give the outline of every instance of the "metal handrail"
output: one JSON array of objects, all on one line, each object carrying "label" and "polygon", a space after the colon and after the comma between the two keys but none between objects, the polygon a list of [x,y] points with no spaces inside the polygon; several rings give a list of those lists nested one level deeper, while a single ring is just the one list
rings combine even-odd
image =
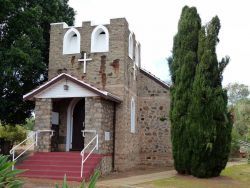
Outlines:
[{"label": "metal handrail", "polygon": [[[80,155],[82,156],[81,169],[81,179],[83,176],[83,166],[86,161],[96,148],[97,151],[98,149],[98,134],[96,134],[92,140],[87,144],[81,152]],[[96,139],[96,143],[92,150],[91,150],[85,158],[84,154],[85,156],[85,150],[91,145],[89,144],[93,144],[91,143],[95,141]]]},{"label": "metal handrail", "polygon": [[[32,134],[30,135],[24,140],[17,145],[13,147],[10,151],[10,155],[12,155],[12,162],[16,161],[20,156],[21,156],[29,149],[33,146],[35,146],[33,145],[37,146],[38,140],[38,134],[41,132],[51,132],[50,138],[51,136],[52,138],[54,131],[52,130],[38,130],[36,131]],[[26,149],[17,156],[15,158],[15,153],[16,149],[22,145],[24,143],[31,138],[33,137],[32,142]],[[12,165],[12,170],[14,170],[14,165]],[[35,135],[35,140],[34,138]]]}]

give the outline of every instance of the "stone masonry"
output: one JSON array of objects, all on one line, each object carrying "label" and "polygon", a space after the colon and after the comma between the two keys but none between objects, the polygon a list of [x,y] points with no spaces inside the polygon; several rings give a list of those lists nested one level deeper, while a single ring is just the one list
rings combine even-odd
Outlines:
[{"label": "stone masonry", "polygon": [[170,126],[168,116],[170,105],[170,101],[168,88],[165,86],[158,83],[152,79],[151,75],[146,72],[142,70],[139,77],[138,93],[139,95],[139,124],[141,125],[140,134],[141,141],[140,146],[140,157],[142,165],[146,165],[155,166],[155,165],[160,166],[172,165],[171,145],[170,136]]},{"label": "stone masonry", "polygon": [[[105,100],[99,97],[94,97],[96,98],[86,98],[85,101],[85,130],[96,130],[99,137],[99,150],[94,152],[96,152],[103,155],[103,159],[102,160],[99,168],[101,171],[103,175],[107,174],[112,171],[112,164],[113,142],[113,129],[114,107],[114,103],[107,100]],[[89,143],[89,141],[94,137],[93,133],[86,133],[85,140],[85,145]],[[106,141],[105,137],[105,133],[110,135],[109,137]]]},{"label": "stone masonry", "polygon": [[[36,116],[35,121],[35,131],[38,130],[51,130],[52,112],[52,100],[50,99],[36,99],[35,112]],[[35,149],[40,152],[50,152],[51,150],[51,141],[50,132],[40,132],[38,136],[38,145]]]},{"label": "stone masonry", "polygon": [[[99,97],[94,97],[96,98],[86,98],[85,101],[85,130],[96,130],[99,137],[99,149],[97,153],[105,155],[111,155],[113,151],[113,119],[114,111],[112,102],[103,99]],[[93,137],[94,137],[94,133],[86,133],[85,140],[85,144],[86,146]],[[105,140],[105,132],[108,132],[110,135],[109,140]]]}]

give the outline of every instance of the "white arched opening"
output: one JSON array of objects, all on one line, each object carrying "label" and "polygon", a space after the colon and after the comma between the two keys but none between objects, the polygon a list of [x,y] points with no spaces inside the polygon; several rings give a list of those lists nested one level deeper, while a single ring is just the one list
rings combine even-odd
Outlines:
[{"label": "white arched opening", "polygon": [[109,50],[109,33],[106,27],[102,25],[98,25],[93,31],[91,37],[91,52],[108,52]]},{"label": "white arched opening", "polygon": [[134,46],[133,39],[133,33],[131,32],[129,36],[129,40],[128,43],[129,41],[128,46],[128,53],[130,58],[133,59],[133,50]]},{"label": "white arched opening", "polygon": [[63,43],[63,54],[71,54],[80,53],[80,35],[79,31],[74,28],[70,28],[65,34],[64,36]]},{"label": "white arched opening", "polygon": [[140,55],[139,49],[139,45],[140,44],[136,43],[135,52],[135,63],[137,67],[139,67]]},{"label": "white arched opening", "polygon": [[135,102],[133,97],[132,96],[131,103],[131,133],[135,133]]},{"label": "white arched opening", "polygon": [[76,105],[80,100],[82,98],[75,98],[73,99],[72,99],[68,107],[67,112],[67,129],[66,146],[66,151],[69,151],[72,147],[72,140],[73,124],[73,112]]}]

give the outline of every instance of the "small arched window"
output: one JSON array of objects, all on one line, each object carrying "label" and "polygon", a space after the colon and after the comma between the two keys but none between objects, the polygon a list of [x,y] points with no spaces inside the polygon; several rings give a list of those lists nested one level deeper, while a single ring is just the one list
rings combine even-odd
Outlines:
[{"label": "small arched window", "polygon": [[139,68],[140,58],[139,45],[140,44],[136,43],[135,54],[135,63]]},{"label": "small arched window", "polygon": [[106,27],[105,27],[101,25],[99,26],[97,26],[93,31],[91,37],[91,52],[108,52],[109,50],[109,33]]},{"label": "small arched window", "polygon": [[129,40],[128,49],[129,56],[132,60],[133,58],[133,50],[134,46],[133,39],[133,33],[131,32],[129,36]]},{"label": "small arched window", "polygon": [[71,54],[80,53],[80,33],[74,28],[69,29],[66,33],[65,33],[63,41],[63,54]]},{"label": "small arched window", "polygon": [[136,121],[135,116],[135,102],[133,97],[132,96],[131,103],[131,133],[135,133],[135,119]]}]

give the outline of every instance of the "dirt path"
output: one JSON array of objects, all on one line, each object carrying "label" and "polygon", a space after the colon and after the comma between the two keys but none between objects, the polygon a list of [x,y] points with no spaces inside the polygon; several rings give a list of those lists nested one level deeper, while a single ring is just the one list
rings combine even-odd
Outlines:
[{"label": "dirt path", "polygon": [[[108,180],[104,180],[98,181],[97,187],[104,188],[109,187],[113,188],[124,187],[139,187],[136,185],[141,184],[143,184],[143,187],[146,187],[147,182],[169,178],[177,175],[177,172],[174,170],[169,170],[167,171],[159,172],[142,175],[135,175],[130,177],[116,178]],[[236,161],[234,162],[228,162],[227,167],[236,165],[245,164],[246,164],[246,161]],[[222,177],[218,177],[220,182],[222,179],[224,180]]]},{"label": "dirt path", "polygon": [[135,187],[131,185],[134,185],[143,183],[160,179],[172,177],[176,175],[176,171],[174,170],[171,170],[167,171],[142,175],[135,176],[124,178],[115,179],[100,181],[97,183],[97,187],[103,188],[106,187]]}]

